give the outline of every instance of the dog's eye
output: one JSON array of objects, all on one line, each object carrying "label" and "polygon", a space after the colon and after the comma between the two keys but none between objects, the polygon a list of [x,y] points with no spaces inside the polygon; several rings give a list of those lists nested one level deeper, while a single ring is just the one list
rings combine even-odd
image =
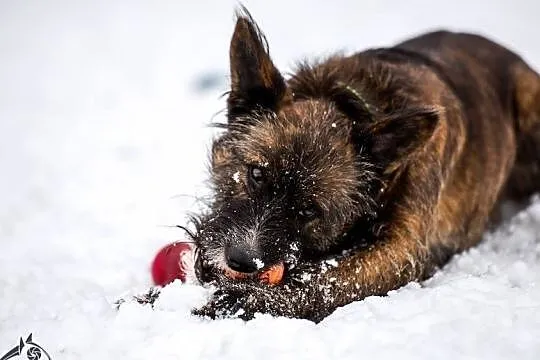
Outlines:
[{"label": "dog's eye", "polygon": [[264,170],[262,168],[254,166],[249,167],[249,174],[251,182],[258,186],[262,184],[264,182],[265,178]]},{"label": "dog's eye", "polygon": [[299,211],[299,215],[303,218],[307,220],[311,220],[314,219],[317,215],[318,214],[317,209],[313,206],[309,206],[304,208]]}]

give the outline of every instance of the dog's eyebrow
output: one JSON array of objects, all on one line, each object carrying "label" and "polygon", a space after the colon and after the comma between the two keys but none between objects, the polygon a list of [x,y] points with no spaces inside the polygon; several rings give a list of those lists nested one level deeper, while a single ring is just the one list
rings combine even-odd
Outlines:
[{"label": "dog's eyebrow", "polygon": [[241,165],[251,166],[255,166],[264,168],[268,168],[269,166],[269,161],[266,159],[259,156],[249,156],[249,154],[245,154],[241,149],[235,147],[231,147],[230,150],[234,157],[235,157],[243,164]]}]

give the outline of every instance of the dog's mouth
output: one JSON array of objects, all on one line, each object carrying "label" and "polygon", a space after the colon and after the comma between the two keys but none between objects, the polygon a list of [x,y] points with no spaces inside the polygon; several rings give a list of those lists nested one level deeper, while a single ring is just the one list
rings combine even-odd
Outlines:
[{"label": "dog's mouth", "polygon": [[212,264],[204,260],[199,248],[197,248],[195,254],[195,265],[194,263],[196,277],[203,283],[211,281],[216,275],[220,274],[232,280],[253,280],[271,286],[282,283],[286,270],[288,267],[286,262],[282,261],[276,263],[265,267],[255,272],[250,273],[246,273],[233,270],[224,263]]},{"label": "dog's mouth", "polygon": [[224,268],[223,272],[225,276],[231,279],[238,280],[251,279],[255,279],[261,283],[268,285],[277,285],[281,283],[285,274],[285,265],[283,261],[278,263],[264,268],[259,271],[252,273],[244,273],[233,270],[228,267]]}]

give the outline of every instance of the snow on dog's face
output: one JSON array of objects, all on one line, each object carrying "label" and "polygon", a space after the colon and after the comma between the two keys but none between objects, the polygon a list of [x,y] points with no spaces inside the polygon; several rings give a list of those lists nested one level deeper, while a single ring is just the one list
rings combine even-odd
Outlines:
[{"label": "snow on dog's face", "polygon": [[369,184],[373,174],[367,164],[363,170],[353,147],[348,141],[348,127],[343,119],[339,117],[331,104],[318,101],[302,101],[284,109],[278,113],[266,112],[253,113],[229,124],[226,133],[214,143],[212,155],[212,178],[215,189],[215,201],[212,207],[212,213],[203,219],[198,236],[202,255],[216,267],[243,272],[253,272],[280,262],[292,263],[303,252],[324,251],[334,244],[358,215],[371,211],[371,199],[362,199],[358,189],[363,184]]},{"label": "snow on dog's face", "polygon": [[225,132],[213,143],[211,172],[215,195],[210,213],[201,218],[196,239],[200,254],[201,264],[228,272],[252,273],[278,263],[293,265],[302,254],[325,251],[340,240],[344,232],[358,217],[373,211],[374,203],[369,193],[375,176],[369,163],[363,162],[351,139],[351,122],[329,101],[322,99],[295,99],[281,75],[271,62],[264,39],[250,18],[240,17],[237,23],[231,44],[231,89],[228,100],[228,123],[223,125]]}]

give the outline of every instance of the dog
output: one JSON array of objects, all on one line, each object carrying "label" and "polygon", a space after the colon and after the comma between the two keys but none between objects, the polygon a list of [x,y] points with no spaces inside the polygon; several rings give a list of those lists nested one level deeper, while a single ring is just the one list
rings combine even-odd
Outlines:
[{"label": "dog", "polygon": [[[524,201],[540,188],[540,77],[518,55],[479,35],[441,31],[428,33],[387,48],[374,48],[348,56],[338,54],[321,61],[303,62],[287,81],[271,61],[266,38],[246,9],[239,11],[230,46],[230,71],[231,85],[227,100],[227,114],[221,135],[212,143],[210,171],[214,196],[208,211],[195,219],[196,227],[193,237],[197,247],[196,272],[200,282],[218,287],[208,303],[192,312],[209,318],[238,317],[249,321],[257,313],[320,321],[337,308],[372,295],[383,295],[408,283],[425,280],[457,254],[477,244],[489,224],[498,222],[501,203],[509,199]],[[276,264],[285,268],[283,280],[275,286],[261,283],[254,274]]]}]

